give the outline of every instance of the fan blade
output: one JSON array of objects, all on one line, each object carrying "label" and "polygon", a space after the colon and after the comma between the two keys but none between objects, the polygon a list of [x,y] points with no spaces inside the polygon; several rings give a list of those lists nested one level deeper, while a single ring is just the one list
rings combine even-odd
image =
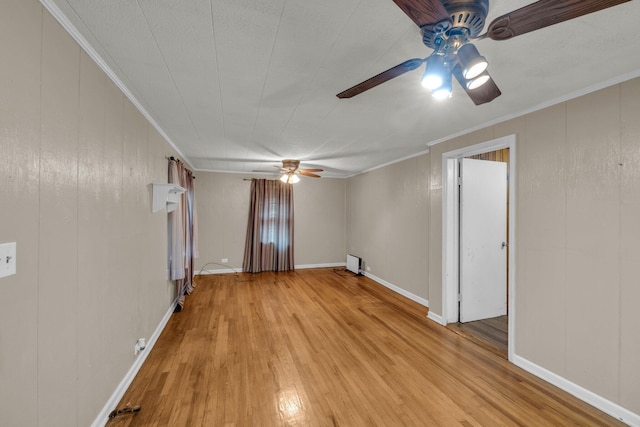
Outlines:
[{"label": "fan blade", "polygon": [[416,58],[408,60],[385,71],[354,86],[336,95],[339,98],[350,98],[374,87],[414,69],[418,68],[424,61],[424,59]]},{"label": "fan blade", "polygon": [[486,36],[494,40],[504,40],[558,23],[569,20],[630,1],[631,0],[541,0],[499,17],[492,21],[488,28]]},{"label": "fan blade", "polygon": [[314,173],[309,172],[306,170],[299,170],[300,174],[309,177],[320,178],[321,176]]},{"label": "fan blade", "polygon": [[316,169],[305,168],[300,170],[301,173],[306,172],[321,172],[325,171],[323,169],[319,169],[315,168]]},{"label": "fan blade", "polygon": [[411,18],[418,27],[421,27],[427,24],[435,24],[441,21],[450,19],[450,16],[440,0],[394,0],[394,3],[403,10],[403,12]]},{"label": "fan blade", "polygon": [[453,74],[471,99],[475,105],[479,105],[490,102],[502,94],[501,92],[495,83],[492,78],[491,78],[481,86],[473,90],[469,90],[466,85],[466,81],[463,76],[460,64],[456,64],[452,71]]}]

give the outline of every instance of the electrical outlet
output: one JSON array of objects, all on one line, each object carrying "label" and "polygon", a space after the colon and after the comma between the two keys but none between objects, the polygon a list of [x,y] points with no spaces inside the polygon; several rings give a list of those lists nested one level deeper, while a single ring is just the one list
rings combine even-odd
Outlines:
[{"label": "electrical outlet", "polygon": [[136,342],[134,348],[134,355],[136,355],[140,352],[145,349],[146,345],[145,338],[139,338]]},{"label": "electrical outlet", "polygon": [[371,271],[371,267],[370,266],[366,266],[366,271],[369,272]]},{"label": "electrical outlet", "polygon": [[16,274],[16,242],[0,244],[0,277],[4,277],[14,275]]},{"label": "electrical outlet", "polygon": [[228,258],[222,258],[221,261],[223,263],[228,263]]}]

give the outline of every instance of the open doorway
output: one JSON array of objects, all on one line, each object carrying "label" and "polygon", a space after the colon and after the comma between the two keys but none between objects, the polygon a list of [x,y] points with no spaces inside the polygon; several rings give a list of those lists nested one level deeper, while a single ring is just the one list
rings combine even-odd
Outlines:
[{"label": "open doorway", "polygon": [[[484,346],[512,359],[515,340],[514,272],[515,208],[513,203],[515,192],[515,135],[513,135],[443,154],[443,323],[455,331],[462,334]],[[461,309],[460,302],[464,296],[459,287],[460,281],[466,270],[461,269],[468,260],[468,254],[460,250],[469,251],[459,240],[461,235],[461,217],[460,196],[458,189],[461,159],[470,159],[498,162],[506,160],[503,170],[507,171],[508,181],[507,197],[503,204],[506,221],[503,234],[499,238],[502,242],[490,242],[490,248],[505,243],[495,251],[503,256],[502,275],[498,275],[499,292],[493,291],[494,298],[502,298],[503,312],[495,311],[488,315],[475,318],[467,316],[467,320],[475,320],[468,323],[460,323]],[[476,223],[475,228],[482,227]],[[484,289],[480,294],[485,295]]]}]

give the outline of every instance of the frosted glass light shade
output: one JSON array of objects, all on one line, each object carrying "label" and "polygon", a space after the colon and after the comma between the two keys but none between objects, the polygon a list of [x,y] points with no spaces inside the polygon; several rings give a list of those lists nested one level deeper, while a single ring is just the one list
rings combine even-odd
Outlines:
[{"label": "frosted glass light shade", "polygon": [[280,179],[283,183],[293,184],[297,183],[301,180],[300,179],[296,174],[292,173],[288,173],[281,176]]}]

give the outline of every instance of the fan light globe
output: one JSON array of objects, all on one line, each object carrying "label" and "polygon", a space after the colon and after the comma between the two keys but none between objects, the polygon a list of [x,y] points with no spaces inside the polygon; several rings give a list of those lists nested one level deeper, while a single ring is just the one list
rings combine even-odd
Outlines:
[{"label": "fan light globe", "polygon": [[421,83],[424,88],[429,90],[433,90],[436,89],[441,86],[443,81],[441,77],[436,75],[429,75],[425,73],[425,74],[422,79]]},{"label": "fan light globe", "polygon": [[467,79],[472,79],[483,73],[488,68],[488,62],[484,57],[480,55],[476,47],[472,43],[467,43],[459,48],[457,54],[459,60],[462,67],[463,76]]},{"label": "fan light globe", "polygon": [[296,175],[292,173],[288,173],[281,176],[280,179],[283,183],[292,184],[298,183],[301,179]]},{"label": "fan light globe", "polygon": [[444,77],[448,72],[444,63],[444,57],[440,55],[433,55],[426,59],[426,67],[421,82],[422,86],[427,89],[432,91],[437,89],[443,85],[444,81]]},{"label": "fan light globe", "polygon": [[443,76],[443,82],[441,86],[436,89],[432,91],[432,96],[437,99],[440,100],[451,98],[452,92],[452,80],[451,75],[452,74],[448,73]]},{"label": "fan light globe", "polygon": [[437,99],[440,100],[451,98],[452,92],[452,91],[450,87],[448,88],[444,86],[441,87],[432,92],[432,96]]},{"label": "fan light globe", "polygon": [[483,73],[476,77],[476,78],[468,80],[466,83],[466,87],[470,90],[476,89],[486,83],[490,78],[490,77],[487,73]]},{"label": "fan light globe", "polygon": [[478,76],[484,72],[487,68],[488,64],[486,61],[482,61],[470,66],[466,71],[465,76],[465,78],[470,79],[472,79]]}]

